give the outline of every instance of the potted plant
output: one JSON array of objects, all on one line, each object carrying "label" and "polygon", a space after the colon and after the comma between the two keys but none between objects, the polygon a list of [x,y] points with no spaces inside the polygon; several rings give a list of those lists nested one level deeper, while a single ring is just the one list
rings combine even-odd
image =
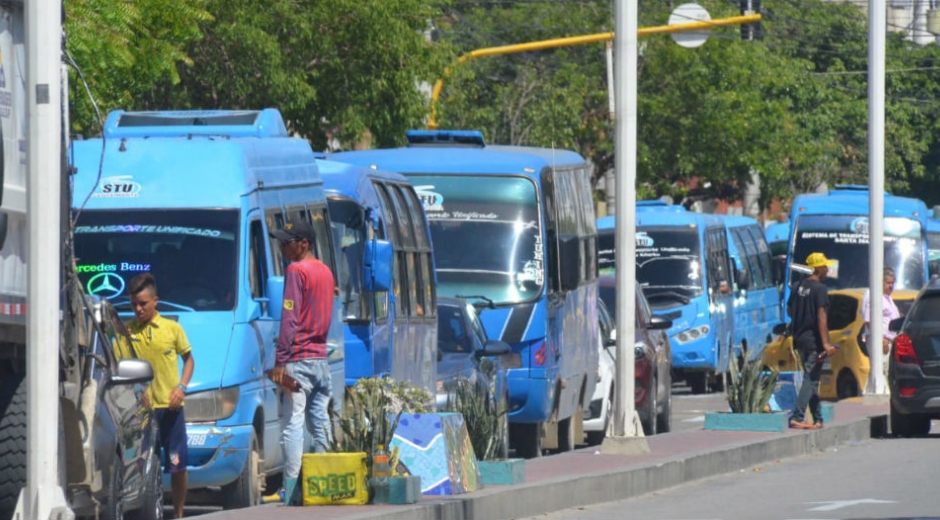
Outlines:
[{"label": "potted plant", "polygon": [[448,401],[447,410],[463,415],[472,447],[477,458],[477,464],[483,484],[512,484],[524,482],[525,478],[524,459],[508,459],[508,425],[506,419],[508,411],[502,401],[491,401],[485,394],[480,392],[468,381],[461,379],[456,382],[454,391]]},{"label": "potted plant", "polygon": [[[396,455],[391,446],[393,437],[403,413],[428,413],[432,408],[432,398],[429,392],[400,381],[385,377],[359,379],[355,385],[346,388],[343,412],[337,416],[331,409],[332,419],[337,426],[337,433],[330,448],[331,452],[366,453],[366,480],[372,483],[373,471],[373,456],[381,447],[387,452],[392,452],[390,463],[391,469],[389,503],[414,503],[420,495],[420,477],[405,474],[399,468]],[[370,489],[370,502],[375,497],[374,490]]]},{"label": "potted plant", "polygon": [[787,415],[783,412],[771,412],[768,403],[775,390],[779,372],[773,367],[764,367],[761,356],[751,356],[745,355],[729,363],[729,384],[726,390],[730,413],[708,413],[705,417],[705,429],[728,430],[785,431],[787,427]]}]

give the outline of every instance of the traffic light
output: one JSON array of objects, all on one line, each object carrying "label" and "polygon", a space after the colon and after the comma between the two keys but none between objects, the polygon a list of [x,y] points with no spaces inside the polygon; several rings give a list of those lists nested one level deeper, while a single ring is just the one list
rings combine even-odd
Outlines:
[{"label": "traffic light", "polygon": [[[761,26],[760,21],[748,24],[741,24],[741,38],[745,41],[750,41],[762,39],[761,30]],[[740,0],[740,11],[742,15],[760,14],[760,4],[761,0]]]}]

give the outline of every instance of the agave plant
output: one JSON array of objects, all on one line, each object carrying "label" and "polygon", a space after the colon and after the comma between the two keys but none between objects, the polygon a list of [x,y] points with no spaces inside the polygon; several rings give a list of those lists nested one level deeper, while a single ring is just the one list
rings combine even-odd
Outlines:
[{"label": "agave plant", "polygon": [[[339,433],[332,441],[329,451],[336,452],[363,452],[371,455],[377,451],[380,445],[389,450],[395,430],[403,413],[426,413],[431,411],[432,397],[428,391],[384,377],[382,378],[363,378],[351,387],[346,388],[344,404],[342,413],[338,415],[331,409],[331,421],[338,423]],[[371,456],[366,459],[370,477],[371,475]]]},{"label": "agave plant", "polygon": [[733,360],[729,365],[730,383],[727,389],[727,398],[729,406],[733,413],[759,413],[764,412],[769,400],[774,393],[778,377],[777,369],[763,365],[761,356],[750,356],[746,355],[737,360]]},{"label": "agave plant", "polygon": [[478,459],[487,461],[500,459],[508,446],[503,446],[506,436],[504,431],[505,425],[503,417],[508,411],[490,401],[485,393],[480,392],[473,384],[464,379],[457,379],[454,391],[449,397],[446,409],[448,411],[462,414],[467,428],[471,444]]}]

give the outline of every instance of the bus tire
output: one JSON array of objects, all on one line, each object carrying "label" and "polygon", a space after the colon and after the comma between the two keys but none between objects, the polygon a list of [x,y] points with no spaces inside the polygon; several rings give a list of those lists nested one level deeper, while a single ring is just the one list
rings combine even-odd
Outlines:
[{"label": "bus tire", "polygon": [[236,480],[222,487],[223,503],[223,509],[233,509],[251,507],[259,504],[264,490],[265,476],[262,472],[262,455],[256,432],[252,432],[248,457],[242,471]]},{"label": "bus tire", "polygon": [[694,372],[686,374],[686,379],[690,387],[692,393],[697,395],[706,393],[708,374],[705,372]]},{"label": "bus tire", "polygon": [[710,387],[713,392],[721,392],[725,390],[725,373],[714,373],[710,386]]},{"label": "bus tire", "polygon": [[27,410],[25,377],[20,374],[5,373],[0,380],[0,468],[4,468],[0,473],[0,518],[11,518],[16,508],[20,492],[26,484],[26,418]]},{"label": "bus tire", "polygon": [[579,429],[577,425],[579,418],[583,417],[583,408],[580,403],[572,416],[559,422],[558,427],[558,452],[565,452],[574,450],[581,439],[578,438],[577,434],[578,430],[583,432],[583,428]]},{"label": "bus tire", "polygon": [[513,425],[511,430],[512,444],[517,456],[526,459],[537,458],[542,456],[542,423],[522,423]]}]

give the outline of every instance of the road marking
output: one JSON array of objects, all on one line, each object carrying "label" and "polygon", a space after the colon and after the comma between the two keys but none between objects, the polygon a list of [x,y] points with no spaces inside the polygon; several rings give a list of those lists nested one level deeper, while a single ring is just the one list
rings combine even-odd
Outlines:
[{"label": "road marking", "polygon": [[703,416],[698,416],[685,419],[682,419],[681,422],[687,422],[691,423],[692,422],[704,422],[705,418],[704,414]]},{"label": "road marking", "polygon": [[883,504],[898,503],[894,501],[874,499],[858,499],[856,500],[826,501],[827,502],[809,502],[806,504],[826,504],[817,507],[808,509],[808,511],[830,511],[862,504]]}]

